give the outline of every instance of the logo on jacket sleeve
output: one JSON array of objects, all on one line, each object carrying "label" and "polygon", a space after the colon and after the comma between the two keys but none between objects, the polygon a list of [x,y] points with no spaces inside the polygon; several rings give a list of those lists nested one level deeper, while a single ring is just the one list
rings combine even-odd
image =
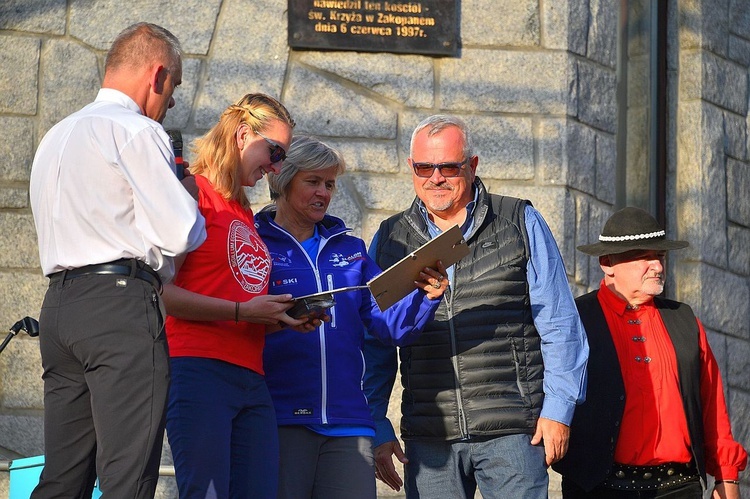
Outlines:
[{"label": "logo on jacket sleeve", "polygon": [[261,293],[268,284],[270,272],[270,256],[265,245],[258,235],[256,231],[240,220],[233,220],[230,225],[228,233],[228,255],[230,268],[235,278],[244,290],[250,293]]},{"label": "logo on jacket sleeve", "polygon": [[347,256],[340,253],[331,253],[328,261],[335,267],[343,267],[347,266],[353,262],[358,260],[362,260],[363,256],[361,252],[355,252],[354,254]]}]

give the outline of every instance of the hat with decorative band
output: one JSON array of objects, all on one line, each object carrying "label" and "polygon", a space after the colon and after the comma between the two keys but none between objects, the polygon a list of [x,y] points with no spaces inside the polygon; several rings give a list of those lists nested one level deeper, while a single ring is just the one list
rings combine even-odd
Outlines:
[{"label": "hat with decorative band", "polygon": [[605,224],[598,243],[578,246],[578,250],[591,256],[599,256],[622,253],[633,250],[671,250],[684,248],[690,245],[687,241],[667,240],[665,231],[654,217],[645,210],[634,207],[626,207],[614,213]]}]

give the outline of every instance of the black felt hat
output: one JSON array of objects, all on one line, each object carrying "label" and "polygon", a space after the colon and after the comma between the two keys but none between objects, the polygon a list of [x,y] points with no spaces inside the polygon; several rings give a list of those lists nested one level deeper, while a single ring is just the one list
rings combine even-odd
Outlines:
[{"label": "black felt hat", "polygon": [[607,220],[597,243],[593,244],[578,246],[578,250],[589,255],[598,256],[618,254],[637,249],[646,250],[671,250],[685,248],[690,244],[685,241],[667,240],[665,231],[654,217],[646,211],[635,207],[626,207],[616,212]]}]

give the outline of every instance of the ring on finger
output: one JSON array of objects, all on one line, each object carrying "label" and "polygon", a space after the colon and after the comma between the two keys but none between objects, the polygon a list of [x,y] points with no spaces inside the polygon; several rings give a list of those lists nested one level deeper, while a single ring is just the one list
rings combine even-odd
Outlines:
[{"label": "ring on finger", "polygon": [[438,283],[442,283],[443,279],[444,281],[444,276],[441,274],[437,279]]},{"label": "ring on finger", "polygon": [[441,285],[440,281],[436,281],[436,282],[431,285],[436,289],[438,289],[442,286]]}]

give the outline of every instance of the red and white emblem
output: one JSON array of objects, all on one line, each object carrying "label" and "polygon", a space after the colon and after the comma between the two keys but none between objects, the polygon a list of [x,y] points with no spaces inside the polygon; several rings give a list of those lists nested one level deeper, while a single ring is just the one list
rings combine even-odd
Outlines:
[{"label": "red and white emblem", "polygon": [[246,292],[253,293],[261,293],[268,284],[270,273],[270,257],[267,248],[255,230],[240,220],[234,220],[230,225],[228,235],[228,255],[230,267],[235,278]]}]

